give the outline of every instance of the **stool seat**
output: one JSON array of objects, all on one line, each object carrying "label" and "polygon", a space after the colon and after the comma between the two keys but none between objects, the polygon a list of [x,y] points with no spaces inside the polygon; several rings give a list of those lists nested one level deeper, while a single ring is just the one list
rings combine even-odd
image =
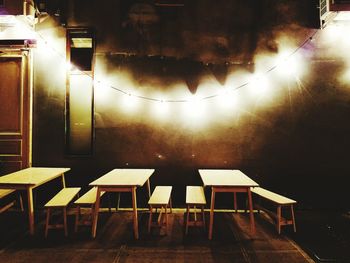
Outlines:
[{"label": "stool seat", "polygon": [[[187,186],[186,189],[186,201],[187,209],[186,213],[187,215],[186,224],[186,228],[185,232],[187,236],[189,226],[203,226],[205,229],[205,221],[204,206],[206,205],[206,201],[203,187],[201,186]],[[201,211],[201,218],[200,220],[197,216],[197,206],[200,207]],[[191,209],[194,214],[194,220],[191,220],[190,216],[191,212]]]},{"label": "stool seat", "polygon": [[[170,206],[170,212],[172,212],[171,197],[172,186],[156,186],[150,198],[148,203],[150,207],[150,213],[149,220],[148,231],[150,234],[151,228],[151,226],[160,226],[164,225],[164,218],[162,217],[163,211],[164,209],[165,215],[165,224],[167,232],[168,232],[168,206]],[[160,211],[157,222],[155,225],[152,222],[152,218],[153,208],[160,208]]]}]

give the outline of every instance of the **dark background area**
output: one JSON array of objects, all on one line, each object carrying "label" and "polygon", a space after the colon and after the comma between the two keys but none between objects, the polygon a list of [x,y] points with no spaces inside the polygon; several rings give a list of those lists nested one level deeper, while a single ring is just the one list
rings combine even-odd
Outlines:
[{"label": "dark background area", "polygon": [[[94,179],[114,168],[132,167],[141,168],[155,168],[157,173],[150,179],[153,186],[162,184],[174,186],[174,206],[183,206],[185,186],[191,184],[201,184],[197,168],[240,169],[263,186],[297,200],[300,208],[320,208],[347,211],[349,207],[347,185],[349,173],[349,131],[350,95],[347,84],[341,83],[336,77],[345,67],[342,58],[324,59],[323,47],[310,41],[313,50],[307,66],[308,74],[302,77],[303,88],[290,90],[286,88],[281,97],[270,105],[262,107],[252,104],[237,118],[235,112],[225,112],[204,128],[193,128],[170,115],[166,122],[155,121],[149,112],[126,114],[115,105],[120,105],[117,92],[109,102],[95,100],[95,129],[93,154],[88,157],[73,157],[65,154],[65,72],[55,69],[49,74],[48,64],[60,62],[65,49],[65,28],[60,25],[61,21],[56,17],[45,21],[37,26],[39,33],[48,29],[58,36],[56,44],[63,49],[49,58],[38,55],[35,59],[33,159],[33,166],[65,166],[73,168],[67,176],[68,185],[79,185],[85,187]],[[158,7],[147,1],[74,1],[66,3],[66,26],[92,26],[96,31],[95,71],[103,72],[112,78],[119,72],[129,72],[132,82],[146,84],[156,80],[157,84],[150,89],[171,92],[177,89],[167,85],[173,81],[182,81],[186,77],[194,80],[201,74],[213,75],[209,65],[219,67],[228,62],[232,63],[226,70],[231,73],[239,70],[254,71],[254,57],[261,53],[274,54],[278,53],[278,37],[282,34],[288,35],[295,43],[300,44],[307,40],[308,34],[318,26],[316,1],[184,1],[184,7]],[[231,198],[224,196],[219,202],[223,207],[231,205]],[[280,83],[280,87],[297,86],[295,79]],[[145,87],[139,86],[140,91],[147,92]],[[193,70],[197,65],[201,70]]]}]

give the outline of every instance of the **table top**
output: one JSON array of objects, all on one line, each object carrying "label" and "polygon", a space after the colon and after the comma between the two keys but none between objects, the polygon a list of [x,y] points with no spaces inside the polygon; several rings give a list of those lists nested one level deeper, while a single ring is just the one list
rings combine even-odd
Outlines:
[{"label": "table top", "polygon": [[154,169],[114,169],[101,177],[90,183],[89,185],[94,186],[115,186],[120,187],[124,186],[128,187],[133,186],[143,186],[144,184],[154,172]]},{"label": "table top", "polygon": [[200,169],[199,172],[201,177],[204,184],[204,186],[231,187],[239,186],[248,187],[255,187],[260,186],[256,182],[249,178],[249,177],[239,170],[234,170],[212,169]]},{"label": "table top", "polygon": [[64,173],[70,170],[70,168],[62,168],[42,167],[32,167],[24,169],[5,175],[0,177],[0,189],[2,185],[3,186],[8,187],[13,185],[17,185],[38,186],[47,182],[55,178],[60,176]]}]

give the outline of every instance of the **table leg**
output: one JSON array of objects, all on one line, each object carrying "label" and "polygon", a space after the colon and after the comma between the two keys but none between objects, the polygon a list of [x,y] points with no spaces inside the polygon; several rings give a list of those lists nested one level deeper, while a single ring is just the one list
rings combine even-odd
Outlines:
[{"label": "table leg", "polygon": [[237,194],[238,193],[234,192],[234,209],[237,214]]},{"label": "table leg", "polygon": [[117,205],[116,210],[119,211],[120,205],[120,198],[121,194],[122,193],[118,192]]},{"label": "table leg", "polygon": [[213,223],[214,215],[214,211],[215,195],[215,190],[212,186],[211,200],[210,217],[209,228],[209,232],[208,239],[211,240],[212,238]]},{"label": "table leg", "polygon": [[250,213],[251,231],[252,232],[250,233],[255,234],[255,226],[253,210],[252,196],[251,192],[250,187],[248,187],[247,192],[248,196],[248,200]]},{"label": "table leg", "polygon": [[62,182],[63,188],[66,188],[65,177],[63,172],[62,177]]},{"label": "table leg", "polygon": [[34,235],[34,215],[33,198],[33,193],[32,188],[28,188],[27,190],[28,200],[28,207],[29,225],[29,229],[30,235]]},{"label": "table leg", "polygon": [[98,217],[100,202],[100,196],[101,190],[98,186],[97,191],[97,195],[95,205],[93,218],[92,231],[92,237],[94,238],[96,237],[96,233]]},{"label": "table leg", "polygon": [[134,221],[134,233],[135,239],[138,239],[139,237],[138,228],[138,224],[137,207],[136,191],[136,187],[132,187],[132,201],[133,205]]},{"label": "table leg", "polygon": [[146,184],[147,184],[148,198],[150,198],[151,194],[150,186],[150,182],[149,179],[147,179]]}]

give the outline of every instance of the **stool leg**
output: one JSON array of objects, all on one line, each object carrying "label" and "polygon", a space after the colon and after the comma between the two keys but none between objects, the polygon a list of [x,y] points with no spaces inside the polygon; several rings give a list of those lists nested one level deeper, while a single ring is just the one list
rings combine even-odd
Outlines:
[{"label": "stool leg", "polygon": [[150,206],[150,210],[149,221],[148,228],[148,232],[149,234],[151,230],[152,218],[152,206]]},{"label": "stool leg", "polygon": [[67,221],[67,211],[65,206],[63,209],[63,213],[64,227],[65,234],[66,238],[68,236]]},{"label": "stool leg", "polygon": [[49,223],[50,213],[50,208],[47,208],[47,215],[46,219],[45,232],[45,238],[47,238],[48,232]]},{"label": "stool leg", "polygon": [[186,236],[188,232],[189,216],[190,216],[189,213],[190,207],[191,206],[187,205],[186,218],[186,227],[185,232]]},{"label": "stool leg", "polygon": [[172,201],[171,197],[169,201],[170,207],[170,213],[172,213]]},{"label": "stool leg", "polygon": [[295,218],[293,205],[291,205],[291,211],[293,226],[294,232],[296,232],[296,229]]}]

